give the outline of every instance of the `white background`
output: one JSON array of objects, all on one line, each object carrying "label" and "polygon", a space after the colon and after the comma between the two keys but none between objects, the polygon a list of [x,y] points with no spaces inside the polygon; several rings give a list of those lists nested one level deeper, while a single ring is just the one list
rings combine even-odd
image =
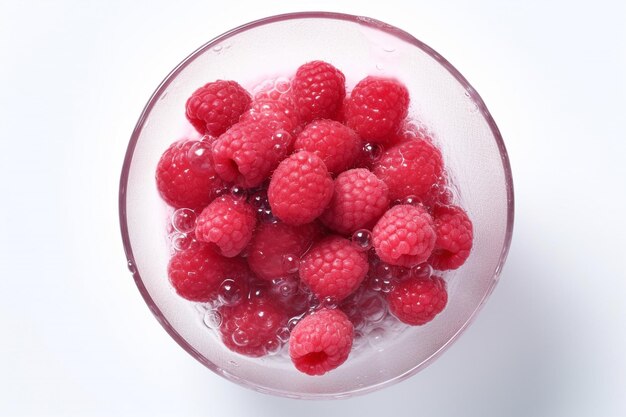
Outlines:
[{"label": "white background", "polygon": [[[625,123],[626,111],[626,7],[622,1],[488,1],[457,2],[395,1],[178,1],[28,2],[0,0],[0,332],[0,416],[282,416],[356,415],[493,416],[626,416],[626,273]],[[127,270],[118,225],[117,198],[119,174],[128,139],[146,100],[168,72],[199,45],[234,26],[272,14],[313,9],[346,12],[374,17],[405,29],[437,50],[462,72],[482,96],[503,133],[511,158],[517,203],[513,245],[499,285],[473,326],[435,363],[408,381],[366,396],[344,401],[306,402],[275,398],[240,388],[205,369],[173,342],[148,311]]]}]

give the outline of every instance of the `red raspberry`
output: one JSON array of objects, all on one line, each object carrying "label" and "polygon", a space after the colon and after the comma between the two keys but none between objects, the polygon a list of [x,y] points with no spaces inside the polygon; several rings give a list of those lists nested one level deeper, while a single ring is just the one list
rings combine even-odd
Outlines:
[{"label": "red raspberry", "polygon": [[216,174],[210,150],[210,144],[206,141],[182,140],[172,144],[164,153],[159,160],[156,171],[156,177],[157,187],[163,199],[170,205],[176,208],[190,208],[196,210],[201,209],[211,202],[216,195],[216,191],[224,187],[224,183]]},{"label": "red raspberry", "polygon": [[216,171],[220,177],[226,181],[235,183],[246,188],[258,187],[266,179],[284,157],[290,153],[293,140],[291,134],[284,130],[273,130],[265,125],[254,120],[246,120],[236,124],[217,139],[213,146],[212,152]]},{"label": "red raspberry", "polygon": [[473,242],[473,228],[472,223],[465,212],[460,207],[454,206],[436,206],[433,211],[435,230],[437,234],[437,239],[435,244],[435,248],[429,260],[429,262],[434,269],[441,270],[450,270],[459,268],[466,260],[469,257]]},{"label": "red raspberry", "polygon": [[249,298],[234,306],[221,306],[218,310],[222,318],[222,323],[219,329],[223,343],[229,349],[240,354],[252,357],[260,357],[280,347],[281,343],[277,336],[277,332],[282,328],[286,327],[288,318],[284,311],[276,305],[274,300],[267,295],[256,296],[252,294]]},{"label": "red raspberry", "polygon": [[215,200],[205,208],[197,218],[195,233],[196,237],[199,241],[214,244],[218,247],[221,254],[227,257],[232,257],[236,256],[247,246],[251,239],[256,222],[256,217],[254,208],[246,202],[238,199],[232,196],[224,196]]},{"label": "red raspberry", "polygon": [[439,182],[443,172],[443,163],[440,151],[426,140],[417,139],[402,143],[387,150],[375,165],[373,171],[376,175],[388,185],[390,199],[401,199],[408,196],[414,196],[421,199]]},{"label": "red raspberry", "polygon": [[375,250],[381,260],[392,265],[411,267],[427,260],[434,248],[436,236],[432,218],[423,207],[403,204],[394,206],[385,213],[374,227],[372,233]]},{"label": "red raspberry", "polygon": [[296,273],[300,258],[310,247],[321,232],[318,225],[314,223],[307,224],[300,226],[292,226],[282,223],[263,223],[257,228],[249,248],[248,263],[251,269],[256,273],[258,277],[267,280],[283,278]]},{"label": "red raspberry", "polygon": [[312,61],[299,67],[293,80],[291,94],[295,104],[300,114],[301,119],[305,122],[320,118],[332,118],[336,115],[342,104],[345,94],[345,77],[339,70],[330,64],[322,61]]},{"label": "red raspberry", "polygon": [[235,281],[241,287],[246,287],[249,273],[245,265],[240,259],[226,258],[218,254],[208,245],[195,241],[188,249],[175,253],[168,263],[168,276],[173,287],[180,296],[190,301],[205,302],[211,301],[217,298],[220,284],[228,279]]},{"label": "red raspberry", "polygon": [[360,168],[346,171],[340,174],[335,180],[333,197],[329,206],[319,219],[332,230],[344,234],[348,234],[362,228],[369,228],[385,211],[389,204],[387,185],[368,170]]},{"label": "red raspberry", "polygon": [[300,151],[283,160],[275,171],[270,182],[268,190],[268,198],[273,214],[287,224],[298,225],[311,222],[321,214],[328,205],[333,193],[333,181],[324,163],[318,156],[306,151]]},{"label": "red raspberry", "polygon": [[337,236],[329,236],[314,245],[302,259],[299,272],[301,279],[320,300],[330,296],[336,301],[340,301],[348,296],[358,288],[366,275],[369,267],[367,254],[361,251],[347,239]]},{"label": "red raspberry", "polygon": [[342,172],[354,164],[361,150],[362,145],[359,137],[353,130],[338,122],[325,119],[319,119],[308,124],[295,140],[294,147],[295,150],[305,150],[313,153],[320,157],[326,165],[329,172],[335,174]]},{"label": "red raspberry", "polygon": [[251,102],[251,98],[249,94],[244,88],[234,81],[229,81],[219,80],[207,84],[196,90],[186,102],[186,114],[187,118],[200,134],[205,135],[218,136],[225,132],[229,127],[238,121],[242,113],[247,109]]},{"label": "red raspberry", "polygon": [[283,98],[278,100],[266,99],[255,100],[250,107],[249,111],[243,114],[241,121],[253,121],[268,128],[273,131],[285,130],[290,133],[298,132],[300,123],[299,115],[290,99]]},{"label": "red raspberry", "polygon": [[447,301],[446,283],[441,277],[433,276],[434,277],[410,278],[397,284],[387,296],[389,311],[401,321],[410,325],[422,325],[430,321],[445,308]]},{"label": "red raspberry", "polygon": [[354,336],[354,328],[347,316],[339,309],[321,309],[299,321],[291,333],[289,341],[289,353],[293,363],[298,370],[309,375],[322,375],[338,367],[346,361],[351,350]]},{"label": "red raspberry", "polygon": [[357,132],[362,138],[372,142],[385,143],[387,138],[398,130],[408,113],[409,99],[409,93],[405,86],[398,81],[393,79],[368,76],[357,84],[352,91],[344,109],[346,124]]}]

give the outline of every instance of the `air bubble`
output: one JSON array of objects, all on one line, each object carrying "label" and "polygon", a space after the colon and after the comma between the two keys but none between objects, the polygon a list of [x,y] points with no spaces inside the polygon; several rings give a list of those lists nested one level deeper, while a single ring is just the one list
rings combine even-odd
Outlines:
[{"label": "air bubble", "polygon": [[275,90],[280,93],[283,94],[288,92],[291,88],[291,82],[288,78],[280,77],[275,81],[274,86]]},{"label": "air bubble", "polygon": [[276,339],[271,339],[266,342],[264,348],[265,346],[265,350],[266,354],[272,356],[277,354],[280,352],[282,345],[281,341],[280,341]]},{"label": "air bubble", "polygon": [[182,251],[187,249],[191,246],[192,240],[191,235],[183,233],[175,232],[170,235],[170,239],[172,247],[177,251]]},{"label": "air bubble", "polygon": [[236,329],[233,333],[231,337],[234,344],[238,346],[242,347],[246,346],[249,342],[249,338],[247,334],[244,330],[240,329]]},{"label": "air bubble", "polygon": [[374,143],[366,143],[363,147],[362,151],[367,159],[371,162],[375,162],[379,160],[384,150],[382,146],[378,144]]},{"label": "air bubble", "polygon": [[420,200],[415,196],[414,195],[410,195],[401,200],[401,204],[410,205],[416,205],[420,204]]},{"label": "air bubble", "polygon": [[182,208],[177,210],[172,214],[171,219],[172,226],[178,231],[182,233],[188,233],[193,231],[195,227],[196,219],[196,215],[194,211],[188,208]]},{"label": "air bubble", "polygon": [[268,201],[267,194],[262,191],[258,191],[253,193],[249,196],[249,201],[252,206],[257,209],[264,209],[269,207],[269,203]]},{"label": "air bubble", "polygon": [[416,266],[411,269],[411,277],[416,278],[428,278],[432,275],[433,271],[432,267],[427,263],[423,263]]},{"label": "air bubble", "polygon": [[299,282],[295,279],[279,279],[274,282],[274,284],[278,290],[278,294],[283,297],[289,297],[297,293],[298,289]]},{"label": "air bubble", "polygon": [[378,277],[372,277],[369,284],[370,289],[374,291],[381,291],[382,287],[382,279]]},{"label": "air bubble", "polygon": [[230,188],[230,195],[236,200],[241,201],[245,201],[247,198],[247,191],[243,188],[239,186],[236,185]]},{"label": "air bubble", "polygon": [[302,318],[302,315],[298,316],[296,316],[289,319],[287,325],[288,330],[291,331],[294,329],[294,328]]},{"label": "air bubble", "polygon": [[365,229],[361,229],[356,231],[352,236],[352,242],[358,246],[360,250],[365,251],[369,250],[372,246],[372,235],[370,231]]},{"label": "air bubble", "polygon": [[385,293],[389,293],[394,289],[395,285],[394,280],[391,278],[385,278],[381,280],[381,292]]},{"label": "air bubble", "polygon": [[204,323],[208,328],[213,329],[217,329],[221,326],[222,322],[222,317],[220,313],[216,310],[210,309],[206,311],[206,312],[203,319]]},{"label": "air bubble", "polygon": [[219,290],[219,300],[225,305],[229,306],[233,306],[240,303],[244,298],[246,294],[245,288],[242,288],[242,285],[236,281],[232,279],[225,279],[221,284]]},{"label": "air bubble", "polygon": [[368,340],[371,346],[377,350],[380,351],[384,350],[384,346],[383,348],[385,337],[385,329],[381,327],[376,327],[369,332],[368,336]]},{"label": "air bubble", "polygon": [[336,298],[331,296],[327,296],[322,299],[319,305],[320,308],[333,309],[337,308],[338,304],[338,302]]},{"label": "air bubble", "polygon": [[298,272],[299,268],[299,258],[291,254],[285,254],[282,259],[282,263],[283,269],[286,273],[291,274]]},{"label": "air bubble", "polygon": [[290,337],[290,329],[287,327],[283,327],[277,331],[277,337],[280,341],[284,343],[288,341]]},{"label": "air bubble", "polygon": [[192,169],[197,172],[202,173],[211,172],[213,168],[210,157],[211,151],[211,147],[209,143],[205,141],[196,141],[189,149],[188,154],[188,158]]},{"label": "air bubble", "polygon": [[361,312],[364,318],[369,322],[373,323],[377,323],[381,321],[385,318],[386,314],[386,310],[385,303],[382,297],[378,295],[374,294],[369,297],[360,303]]}]

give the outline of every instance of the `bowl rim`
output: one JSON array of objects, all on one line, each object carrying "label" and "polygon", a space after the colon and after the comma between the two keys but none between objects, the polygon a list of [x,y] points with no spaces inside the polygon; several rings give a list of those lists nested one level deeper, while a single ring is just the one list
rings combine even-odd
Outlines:
[{"label": "bowl rim", "polygon": [[[372,18],[342,13],[318,11],[309,11],[275,15],[252,21],[225,32],[202,45],[183,60],[166,76],[151,96],[144,108],[131,135],[123,163],[120,180],[119,197],[119,214],[122,239],[129,269],[140,293],[155,317],[166,331],[186,352],[215,373],[237,384],[256,391],[289,398],[310,399],[325,399],[342,398],[365,394],[402,381],[412,376],[430,364],[452,345],[473,322],[498,283],[500,274],[505,263],[511,243],[514,223],[514,193],[511,167],[507,151],[501,134],[494,120],[482,99],[476,91],[456,68],[436,51],[407,32],[386,23]],[[349,21],[388,33],[419,48],[438,62],[462,85],[488,124],[497,144],[505,177],[507,197],[507,226],[498,264],[495,269],[491,284],[474,310],[460,328],[446,342],[427,358],[407,371],[388,380],[362,388],[338,393],[296,393],[257,385],[244,380],[222,370],[190,345],[173,327],[165,317],[148,292],[136,267],[128,230],[126,209],[128,177],[136,145],[147,117],[162,94],[178,74],[200,55],[222,41],[247,30],[281,21],[312,18]]]}]

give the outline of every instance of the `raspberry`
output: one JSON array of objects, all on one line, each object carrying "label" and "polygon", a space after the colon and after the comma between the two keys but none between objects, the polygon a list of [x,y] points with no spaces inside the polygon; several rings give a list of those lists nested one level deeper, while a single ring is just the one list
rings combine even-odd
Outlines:
[{"label": "raspberry", "polygon": [[281,343],[277,336],[277,332],[287,325],[288,318],[284,311],[276,305],[273,299],[267,295],[256,296],[252,295],[236,306],[221,306],[218,310],[222,318],[222,323],[219,329],[223,343],[229,349],[240,354],[252,357],[260,357],[280,347]]},{"label": "raspberry", "polygon": [[251,239],[256,222],[256,217],[254,208],[245,201],[241,201],[232,196],[224,196],[215,200],[204,209],[197,219],[195,232],[196,238],[200,241],[214,244],[218,247],[221,254],[227,257],[233,257],[239,254],[248,244]]},{"label": "raspberry", "polygon": [[236,124],[217,139],[213,146],[212,152],[215,165],[215,170],[223,180],[248,188],[256,187],[261,184],[284,157],[291,151],[292,139],[291,134],[284,130],[273,130],[265,125],[254,120],[246,120]]},{"label": "raspberry", "polygon": [[275,171],[271,179],[268,190],[268,198],[273,214],[287,224],[298,225],[311,222],[321,214],[329,203],[333,193],[333,181],[324,163],[318,156],[306,151],[300,151],[283,160]]},{"label": "raspberry", "polygon": [[346,171],[342,173],[335,179],[334,188],[334,193],[329,206],[319,219],[332,230],[339,233],[348,234],[362,228],[369,228],[385,211],[389,204],[387,185],[368,170],[359,168]]},{"label": "raspberry", "polygon": [[259,124],[263,125],[273,131],[284,130],[291,133],[297,132],[299,129],[300,121],[298,112],[295,110],[292,101],[288,98],[282,98],[278,100],[266,99],[255,100],[248,111],[241,118],[242,121],[254,121]]},{"label": "raspberry", "polygon": [[347,239],[337,236],[330,236],[315,244],[302,259],[300,266],[300,278],[320,300],[330,296],[336,301],[340,301],[348,296],[358,288],[366,275],[369,267],[367,254],[361,251]]},{"label": "raspberry", "polygon": [[372,232],[375,251],[381,260],[392,265],[410,267],[426,261],[432,252],[436,241],[436,236],[432,218],[423,207],[403,204],[394,206],[383,215],[374,227]]},{"label": "raspberry", "polygon": [[223,181],[217,176],[211,156],[209,143],[205,141],[182,140],[172,144],[162,155],[157,165],[156,174],[157,187],[162,198],[170,205],[176,208],[190,208],[196,210],[201,209],[211,202],[216,195],[217,190],[222,189],[224,185]]},{"label": "raspberry", "polygon": [[447,301],[446,283],[441,277],[434,276],[423,278],[410,278],[397,284],[391,292],[387,295],[387,299],[390,312],[401,321],[410,325],[422,325],[430,321],[445,308]]},{"label": "raspberry", "polygon": [[460,207],[454,206],[436,206],[433,211],[435,229],[437,236],[434,250],[429,260],[433,268],[439,270],[450,270],[459,268],[466,260],[469,257],[473,242],[473,230],[472,223],[465,212]]},{"label": "raspberry", "polygon": [[188,249],[176,252],[169,262],[168,267],[168,277],[177,294],[190,301],[205,302],[211,301],[217,298],[220,284],[228,279],[233,280],[241,286],[246,286],[249,273],[245,265],[240,259],[226,258],[214,252],[209,245],[199,242],[194,242]]},{"label": "raspberry", "polygon": [[405,86],[393,79],[369,76],[359,82],[353,89],[344,109],[346,124],[357,132],[361,138],[378,143],[385,143],[388,136],[394,134],[398,129],[407,115],[409,103],[409,93]]},{"label": "raspberry", "polygon": [[291,94],[295,104],[298,109],[301,119],[305,122],[320,118],[332,118],[336,115],[342,104],[345,94],[345,77],[340,71],[330,64],[322,61],[312,61],[299,67],[294,78]]},{"label": "raspberry", "polygon": [[289,339],[289,353],[293,363],[298,370],[309,375],[322,375],[336,368],[345,362],[349,355],[352,346],[354,335],[354,328],[347,316],[339,309],[322,309],[302,319],[294,328]]},{"label": "raspberry", "polygon": [[418,139],[402,143],[387,150],[375,165],[373,171],[376,175],[388,185],[390,199],[401,199],[408,196],[414,196],[418,198],[422,198],[427,195],[434,185],[440,182],[440,178],[443,173],[443,163],[440,151],[426,140]]},{"label": "raspberry", "polygon": [[242,113],[247,109],[251,102],[251,98],[248,92],[235,81],[229,81],[219,80],[207,84],[196,90],[186,102],[186,114],[187,118],[200,134],[205,135],[218,136],[225,132],[229,127],[238,121]]},{"label": "raspberry", "polygon": [[354,164],[361,150],[361,142],[359,137],[353,130],[338,122],[325,119],[321,119],[310,122],[297,137],[294,144],[294,149],[299,150],[305,150],[313,153],[320,157],[326,165],[329,172],[336,174],[342,172]]},{"label": "raspberry", "polygon": [[314,223],[307,224],[300,226],[292,226],[282,223],[263,223],[258,228],[251,242],[249,250],[248,263],[253,272],[260,278],[270,280],[286,277],[297,272],[297,264],[300,258],[310,247],[320,233],[319,226]]}]

